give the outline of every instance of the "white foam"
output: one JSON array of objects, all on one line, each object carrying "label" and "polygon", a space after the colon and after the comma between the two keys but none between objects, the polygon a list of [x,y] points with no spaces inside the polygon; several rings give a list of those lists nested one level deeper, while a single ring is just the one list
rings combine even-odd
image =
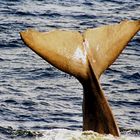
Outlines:
[{"label": "white foam", "polygon": [[120,137],[115,137],[111,135],[104,135],[91,131],[86,131],[84,132],[71,130],[63,129],[52,129],[54,130],[50,130],[43,132],[43,134],[44,136],[37,139],[35,140],[140,140],[140,138],[138,137],[124,136],[124,135]]}]

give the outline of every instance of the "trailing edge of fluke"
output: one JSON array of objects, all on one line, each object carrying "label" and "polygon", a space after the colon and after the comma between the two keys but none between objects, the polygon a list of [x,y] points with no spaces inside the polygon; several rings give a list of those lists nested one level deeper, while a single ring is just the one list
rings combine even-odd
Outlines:
[{"label": "trailing edge of fluke", "polygon": [[48,32],[39,32],[33,29],[29,29],[20,33],[21,37],[25,44],[40,56],[54,66],[59,69],[63,71],[72,75],[78,79],[83,86],[84,93],[83,96],[83,130],[92,130],[101,133],[112,134],[119,137],[120,133],[111,110],[102,90],[98,80],[103,72],[113,63],[122,51],[127,45],[128,43],[140,29],[140,20],[135,21],[122,21],[121,23],[112,25],[106,25],[98,28],[88,29],[82,34],[76,31],[72,31],[56,30]]}]

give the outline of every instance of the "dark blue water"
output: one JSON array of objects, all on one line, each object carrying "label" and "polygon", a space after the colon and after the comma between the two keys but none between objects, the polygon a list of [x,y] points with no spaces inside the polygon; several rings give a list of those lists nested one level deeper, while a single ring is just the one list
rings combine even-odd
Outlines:
[{"label": "dark blue water", "polygon": [[[21,40],[19,34],[19,32],[28,28],[35,28],[41,31],[47,31],[57,29],[68,29],[80,31],[83,31],[87,29],[107,24],[117,23],[125,19],[140,19],[140,1],[138,0],[91,0],[23,0],[25,1],[17,0],[0,0],[0,139],[3,140],[12,138],[19,139],[19,137],[30,136],[30,132],[31,130],[36,133],[41,130],[46,131],[56,129],[66,129],[74,131],[82,130],[82,87],[76,79],[56,69],[47,63],[25,46]],[[140,137],[140,31],[128,45],[116,62],[109,68],[101,78],[102,86],[112,108],[118,124],[121,129],[122,134],[129,135],[136,137]],[[22,133],[18,132],[21,130]]]}]

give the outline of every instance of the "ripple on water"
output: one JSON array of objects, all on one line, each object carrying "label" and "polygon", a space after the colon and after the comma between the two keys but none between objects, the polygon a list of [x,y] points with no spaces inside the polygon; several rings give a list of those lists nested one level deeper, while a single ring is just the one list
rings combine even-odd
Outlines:
[{"label": "ripple on water", "polygon": [[[36,130],[34,131],[42,130],[46,131],[41,138],[46,140],[48,138],[52,139],[59,138],[66,138],[85,139],[79,131],[82,127],[82,86],[72,77],[57,70],[49,65],[27,48],[21,40],[19,35],[19,31],[29,28],[35,28],[42,31],[46,31],[53,30],[57,28],[76,30],[82,32],[88,28],[91,28],[107,24],[112,24],[124,19],[140,19],[139,9],[140,3],[138,0],[109,0],[90,1],[76,0],[46,0],[42,1],[38,0],[34,1],[28,0],[23,1],[19,0],[0,0],[0,53],[1,51],[0,60],[0,120],[1,124],[0,131],[0,139],[5,140],[12,138],[18,139],[22,138],[25,139],[29,137],[29,135],[33,135],[29,130]],[[124,139],[130,136],[134,136],[135,137],[140,136],[139,129],[139,103],[140,99],[139,94],[140,64],[139,66],[140,46],[140,31],[128,45],[126,49],[116,62],[104,74],[101,79],[102,85],[106,96],[107,96],[120,127],[122,128],[121,131],[124,136]],[[64,128],[67,130],[55,130],[52,128]],[[26,131],[20,131],[21,128]]]}]

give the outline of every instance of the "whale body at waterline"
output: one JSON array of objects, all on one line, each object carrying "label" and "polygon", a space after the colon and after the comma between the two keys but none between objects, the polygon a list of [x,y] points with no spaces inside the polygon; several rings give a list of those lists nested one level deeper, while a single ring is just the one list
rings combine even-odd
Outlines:
[{"label": "whale body at waterline", "polygon": [[112,25],[106,25],[98,28],[88,29],[84,32],[80,33],[76,31],[56,30],[48,32],[39,32],[33,29],[29,29],[20,33],[21,37],[25,44],[40,56],[48,62],[57,68],[77,78],[82,85],[84,93],[83,96],[83,130],[92,130],[104,134],[112,134],[119,137],[120,133],[118,127],[109,105],[105,97],[98,80],[103,72],[113,63],[122,51],[127,45],[128,43],[140,29],[140,20],[136,21],[123,21],[120,23]]}]

